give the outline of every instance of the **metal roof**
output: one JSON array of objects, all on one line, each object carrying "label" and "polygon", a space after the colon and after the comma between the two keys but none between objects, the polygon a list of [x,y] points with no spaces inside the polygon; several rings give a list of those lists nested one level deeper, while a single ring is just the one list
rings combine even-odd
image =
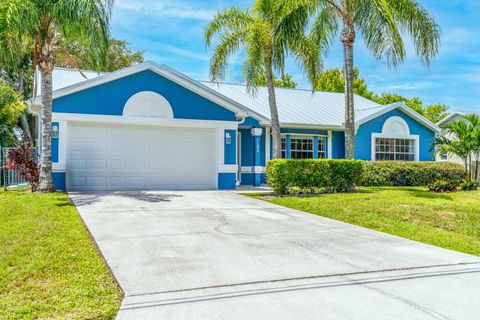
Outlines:
[{"label": "metal roof", "polygon": [[[81,70],[62,68],[54,68],[52,73],[52,77],[53,91],[54,91],[92,79],[105,74],[100,72],[85,70]],[[36,87],[36,94],[33,96],[41,96],[41,73],[37,70],[35,75]]]},{"label": "metal roof", "polygon": [[[158,65],[153,62],[147,62],[111,73],[101,73],[93,71],[83,71],[61,68],[55,68],[53,72],[53,88],[54,96],[69,94],[86,88],[117,79],[142,70],[150,69],[176,80],[182,85],[197,91],[218,101],[223,105],[232,106],[253,117],[259,120],[264,124],[269,122],[270,112],[268,97],[268,91],[266,87],[259,87],[255,95],[249,93],[245,85],[241,84],[215,83],[204,81],[196,81],[164,65]],[[276,98],[280,121],[282,125],[286,126],[338,128],[344,128],[345,102],[345,97],[344,93],[322,92],[300,89],[276,88]],[[395,108],[400,108],[435,131],[440,130],[437,126],[401,103],[386,105],[381,105],[360,96],[354,95],[355,112],[356,122],[360,124],[391,110]],[[40,85],[37,85],[37,98],[41,94]],[[40,80],[40,75],[37,71],[36,78]]]},{"label": "metal roof", "polygon": [[[299,124],[323,126],[343,126],[345,114],[345,97],[344,93],[322,92],[299,89],[276,88],[275,92],[280,121],[284,124]],[[201,82],[211,88],[269,119],[270,117],[270,111],[268,97],[268,92],[266,87],[259,87],[256,95],[252,96],[247,90],[245,85],[235,84]],[[377,112],[386,107],[355,94],[354,98],[357,120],[361,119]]]}]

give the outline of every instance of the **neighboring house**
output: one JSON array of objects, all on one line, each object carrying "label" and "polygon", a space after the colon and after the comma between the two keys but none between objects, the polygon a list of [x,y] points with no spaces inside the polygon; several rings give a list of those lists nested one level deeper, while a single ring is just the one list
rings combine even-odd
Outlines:
[{"label": "neighboring house", "polygon": [[[259,88],[255,98],[248,94],[244,85],[216,84],[196,81],[164,65],[148,62],[108,74],[84,72],[88,80],[74,70],[54,69],[52,158],[55,184],[58,189],[76,190],[179,189],[234,189],[238,183],[254,185],[265,183],[265,165],[272,155],[268,100],[265,88]],[[277,89],[277,100],[281,124],[283,153],[285,158],[344,158],[344,95],[339,93],[313,92],[307,90]],[[389,160],[434,161],[434,153],[430,149],[435,136],[440,131],[437,126],[401,103],[383,106],[355,95],[357,132],[355,142],[355,158],[366,160]],[[33,114],[39,115],[41,92],[37,92],[29,108]]]},{"label": "neighboring house", "polygon": [[[468,113],[461,112],[459,111],[455,111],[448,115],[437,123],[437,127],[438,125],[442,130],[442,135],[446,136],[448,138],[452,138],[449,134],[445,132],[445,127],[449,124],[450,124],[459,120],[466,121],[465,117]],[[436,157],[436,161],[447,162],[451,162],[460,164],[463,166],[465,165],[462,159],[455,155],[446,153],[447,154],[437,154]]]}]

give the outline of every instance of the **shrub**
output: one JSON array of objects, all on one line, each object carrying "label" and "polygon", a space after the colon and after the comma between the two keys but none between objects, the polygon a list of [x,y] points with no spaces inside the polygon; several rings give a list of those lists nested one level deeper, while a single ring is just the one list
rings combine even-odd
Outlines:
[{"label": "shrub", "polygon": [[460,189],[463,191],[473,191],[478,189],[478,184],[472,181],[465,181],[460,184]]},{"label": "shrub", "polygon": [[362,178],[361,185],[366,186],[426,186],[438,180],[444,180],[454,182],[459,182],[463,180],[465,175],[464,168],[460,165],[452,163],[440,162],[414,162],[392,161],[377,161],[373,162],[366,162]]},{"label": "shrub", "polygon": [[429,184],[428,187],[429,191],[438,192],[451,192],[456,191],[458,183],[456,182],[449,181],[445,180],[437,180],[434,182]]},{"label": "shrub", "polygon": [[323,189],[327,192],[346,192],[354,190],[356,185],[361,179],[363,169],[363,165],[362,161],[348,160],[304,159],[303,160],[281,159],[268,161],[266,173],[267,180],[276,193],[283,194],[287,193],[292,188],[299,188],[305,192],[312,193],[319,189]]},{"label": "shrub", "polygon": [[10,150],[8,155],[9,159],[6,163],[5,168],[8,170],[19,170],[21,175],[31,186],[32,192],[38,189],[40,169],[35,160],[35,151],[32,151],[33,147],[30,143],[26,143],[21,145],[17,148]]}]

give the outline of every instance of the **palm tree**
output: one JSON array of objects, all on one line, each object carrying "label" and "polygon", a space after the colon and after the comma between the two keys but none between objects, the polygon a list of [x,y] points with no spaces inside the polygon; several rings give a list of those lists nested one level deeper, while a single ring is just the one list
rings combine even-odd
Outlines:
[{"label": "palm tree", "polygon": [[367,48],[378,61],[384,61],[389,67],[396,68],[404,59],[406,54],[405,47],[402,37],[403,32],[408,33],[412,38],[417,53],[424,65],[428,66],[431,60],[438,52],[440,40],[440,29],[434,18],[415,0],[285,0],[283,6],[290,12],[286,14],[291,21],[296,21],[306,26],[311,25],[312,35],[321,43],[331,43],[340,30],[340,39],[343,45],[344,53],[345,87],[345,157],[351,160],[354,156],[355,122],[353,85],[354,75],[354,44],[358,33],[362,36]]},{"label": "palm tree", "polygon": [[281,158],[281,142],[280,125],[275,94],[274,71],[284,71],[285,58],[288,54],[292,54],[305,72],[313,89],[322,67],[320,56],[320,47],[303,33],[303,28],[297,28],[297,24],[291,22],[280,12],[279,0],[257,0],[251,10],[244,10],[234,7],[217,13],[211,22],[206,26],[205,33],[206,47],[210,46],[214,37],[218,35],[218,43],[215,47],[210,66],[210,78],[212,82],[224,79],[229,57],[243,46],[246,52],[246,56],[243,66],[243,73],[246,81],[247,87],[251,94],[255,96],[257,89],[256,80],[265,74],[266,80],[271,118],[273,158]]},{"label": "palm tree", "polygon": [[57,39],[61,36],[72,41],[77,41],[83,44],[90,50],[91,54],[100,65],[105,62],[105,58],[108,45],[109,33],[109,24],[113,0],[3,0],[0,4],[0,54],[3,60],[15,61],[16,57],[21,56],[18,51],[22,49],[22,44],[32,39],[34,44],[34,64],[41,72],[42,76],[41,83],[42,93],[41,102],[42,106],[41,111],[42,143],[41,154],[40,191],[45,192],[53,191],[51,148],[52,92],[52,74],[55,58],[53,52]]},{"label": "palm tree", "polygon": [[471,143],[472,152],[471,155],[471,176],[474,181],[478,180],[479,169],[480,151],[480,116],[474,114],[470,114],[465,116],[466,122],[467,120],[470,127]]},{"label": "palm tree", "polygon": [[434,145],[437,154],[447,154],[454,155],[460,158],[464,164],[465,170],[465,175],[467,180],[478,179],[478,162],[480,155],[480,117],[476,115],[466,115],[465,120],[459,120],[449,124],[445,128],[445,134],[442,136],[435,139]]}]

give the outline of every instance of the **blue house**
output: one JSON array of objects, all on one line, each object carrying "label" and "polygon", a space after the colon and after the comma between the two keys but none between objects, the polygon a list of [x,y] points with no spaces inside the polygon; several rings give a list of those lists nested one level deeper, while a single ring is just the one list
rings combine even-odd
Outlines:
[{"label": "blue house", "polygon": [[[54,69],[52,157],[56,188],[67,190],[194,189],[235,189],[238,184],[260,185],[265,182],[265,165],[272,155],[268,99],[266,88],[259,88],[255,96],[249,95],[244,85],[230,84],[214,84],[196,81],[164,65],[148,62],[108,74],[62,69]],[[282,132],[282,153],[285,158],[344,158],[344,94],[291,89],[277,89],[277,100]],[[434,161],[434,154],[429,148],[440,128],[401,103],[383,106],[355,95],[356,121],[355,158],[366,160]],[[41,92],[39,88],[29,107],[32,114],[39,115]]]}]

